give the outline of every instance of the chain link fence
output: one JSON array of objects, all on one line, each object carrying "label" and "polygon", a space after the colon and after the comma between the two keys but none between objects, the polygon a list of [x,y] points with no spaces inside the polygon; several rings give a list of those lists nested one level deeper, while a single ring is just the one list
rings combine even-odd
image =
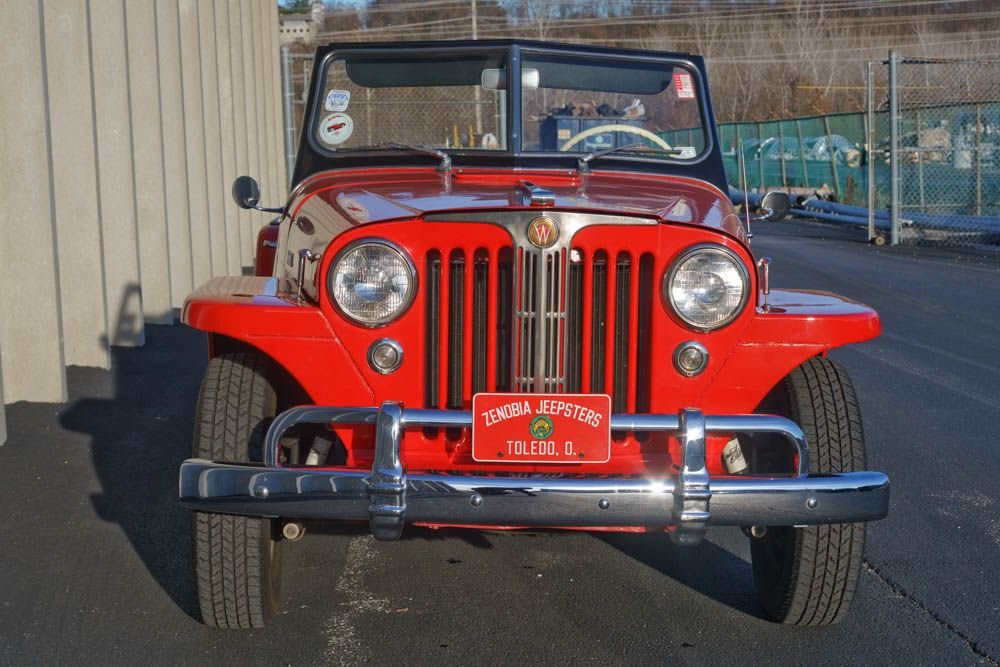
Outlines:
[{"label": "chain link fence", "polygon": [[868,91],[870,132],[867,141],[869,148],[870,204],[869,233],[872,238],[887,232],[893,243],[956,245],[1000,244],[1000,61],[980,60],[905,59],[892,52],[888,61],[869,64]]},{"label": "chain link fence", "polygon": [[865,154],[866,119],[860,112],[804,117],[775,121],[726,123],[719,124],[719,136],[729,184],[736,188],[757,191],[779,189],[795,194],[822,192],[839,201],[863,206],[866,197],[868,173],[864,166]]}]

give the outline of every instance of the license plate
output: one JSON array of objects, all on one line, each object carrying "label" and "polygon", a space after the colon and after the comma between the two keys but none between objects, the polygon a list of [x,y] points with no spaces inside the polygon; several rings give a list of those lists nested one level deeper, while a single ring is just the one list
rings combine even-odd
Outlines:
[{"label": "license plate", "polygon": [[611,398],[604,394],[556,394],[480,393],[473,397],[472,454],[474,461],[500,463],[607,463],[610,459],[610,426]]}]

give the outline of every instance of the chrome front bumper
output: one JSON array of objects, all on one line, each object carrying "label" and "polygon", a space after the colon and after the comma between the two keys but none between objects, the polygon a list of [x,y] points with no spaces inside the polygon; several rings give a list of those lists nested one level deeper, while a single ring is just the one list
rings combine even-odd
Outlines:
[{"label": "chrome front bumper", "polygon": [[[788,419],[765,415],[705,416],[699,410],[685,409],[677,415],[612,415],[611,428],[616,431],[673,431],[682,442],[683,456],[678,475],[662,477],[555,477],[543,475],[508,477],[406,473],[400,458],[400,443],[404,427],[471,427],[472,415],[467,411],[408,409],[388,401],[379,408],[297,407],[280,414],[271,425],[266,437],[263,464],[230,464],[190,458],[180,466],[180,502],[193,510],[268,517],[369,520],[375,538],[389,540],[399,538],[404,522],[463,525],[595,527],[614,526],[676,527],[672,534],[680,543],[697,543],[709,525],[804,525],[869,521],[884,518],[888,512],[889,480],[884,473],[866,471],[808,476],[808,449],[800,427]],[[376,429],[374,466],[369,470],[279,466],[279,448],[283,432],[298,423],[335,424],[372,424]],[[795,476],[775,478],[751,476],[710,479],[705,462],[705,433],[779,433],[797,449],[799,466]]]}]

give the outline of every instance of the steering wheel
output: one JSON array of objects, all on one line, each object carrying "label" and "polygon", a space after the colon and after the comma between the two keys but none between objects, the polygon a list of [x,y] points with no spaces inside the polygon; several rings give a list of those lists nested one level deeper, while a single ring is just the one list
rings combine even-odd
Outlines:
[{"label": "steering wheel", "polygon": [[580,132],[568,139],[559,149],[561,151],[567,151],[582,140],[601,133],[613,131],[625,132],[638,135],[642,137],[650,140],[666,150],[673,150],[673,148],[661,137],[643,128],[629,125],[615,123],[597,126],[588,129]]}]

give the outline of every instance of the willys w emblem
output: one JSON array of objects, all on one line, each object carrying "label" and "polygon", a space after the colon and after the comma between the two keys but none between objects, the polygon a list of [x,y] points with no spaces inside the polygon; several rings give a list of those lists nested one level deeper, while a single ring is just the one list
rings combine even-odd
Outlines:
[{"label": "willys w emblem", "polygon": [[557,241],[559,234],[559,229],[555,222],[550,218],[543,216],[534,219],[530,222],[527,235],[530,242],[537,247],[542,248],[547,248],[553,245]]}]

